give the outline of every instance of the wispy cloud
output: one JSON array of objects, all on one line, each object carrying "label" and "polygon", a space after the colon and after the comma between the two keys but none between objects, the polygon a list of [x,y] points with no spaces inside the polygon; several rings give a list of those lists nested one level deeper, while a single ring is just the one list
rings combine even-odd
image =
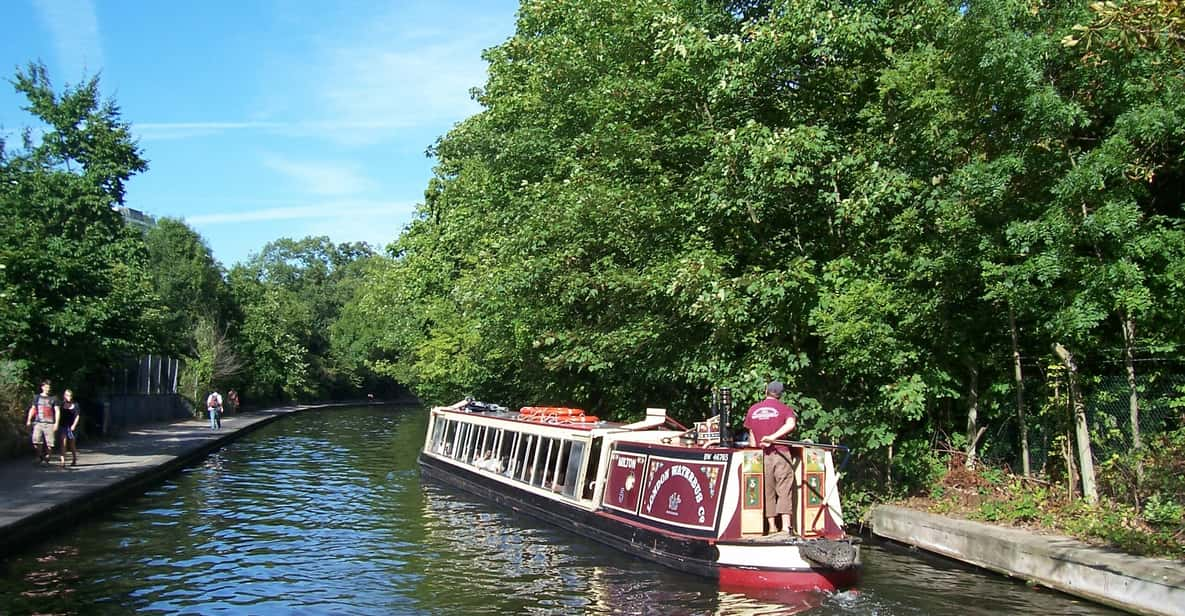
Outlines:
[{"label": "wispy cloud", "polygon": [[190,122],[157,122],[137,123],[133,125],[133,130],[143,141],[160,141],[222,134],[232,132],[261,132],[294,136],[323,136],[339,131],[362,131],[398,129],[414,126],[413,122],[395,119],[388,121],[308,121],[300,122],[256,121]]},{"label": "wispy cloud", "polygon": [[406,218],[415,208],[415,203],[391,201],[352,200],[332,200],[314,204],[289,207],[265,208],[218,213],[203,214],[185,218],[188,223],[201,226],[208,225],[271,221],[284,221],[306,219],[351,219],[356,225],[363,217],[374,216],[400,216]]},{"label": "wispy cloud", "polygon": [[334,117],[346,118],[353,123],[395,122],[408,125],[458,121],[480,109],[470,98],[469,89],[484,84],[485,66],[478,54],[478,46],[469,40],[428,44],[406,51],[396,51],[377,46],[348,47],[331,50],[328,57],[325,85],[317,94],[325,112]]},{"label": "wispy cloud", "polygon": [[[516,3],[509,0],[489,0],[489,6],[504,4],[493,17],[467,13],[470,5],[447,6],[451,0],[432,2],[401,2],[360,15],[347,15],[340,20],[322,19],[307,40],[296,40],[281,53],[257,59],[259,95],[252,103],[252,114],[215,120],[135,123],[133,129],[142,141],[162,141],[250,133],[320,139],[347,146],[369,145],[397,138],[411,130],[427,128],[435,136],[448,130],[451,125],[481,110],[470,96],[470,89],[483,86],[486,80],[486,63],[481,57],[482,50],[502,42],[509,34],[505,14],[512,14]],[[437,26],[442,14],[451,14],[451,22]],[[300,19],[289,14],[280,19]]]},{"label": "wispy cloud", "polygon": [[279,74],[300,76],[296,90],[309,93],[305,99],[276,102],[276,106],[297,105],[314,118],[333,118],[333,130],[324,130],[323,137],[350,145],[374,143],[393,137],[397,130],[412,127],[439,127],[440,131],[480,110],[480,106],[470,98],[470,90],[486,83],[486,62],[480,57],[483,49],[500,43],[507,35],[505,25],[459,11],[439,10],[453,15],[449,24],[438,28],[423,28],[424,21],[440,19],[439,14],[418,15],[414,4],[396,3],[388,13],[369,16],[338,31],[320,35],[312,44],[313,57],[305,67],[276,66]]},{"label": "wispy cloud", "polygon": [[86,74],[92,75],[102,70],[104,62],[99,25],[93,0],[35,0],[33,4],[39,17],[49,32],[56,52],[59,69],[64,81],[76,83]]},{"label": "wispy cloud", "polygon": [[273,130],[284,127],[283,123],[269,122],[177,122],[155,123],[135,123],[132,127],[133,132],[142,140],[151,141],[158,141],[178,139],[218,134],[230,131],[259,130]]},{"label": "wispy cloud", "polygon": [[303,192],[321,195],[347,195],[367,192],[377,184],[366,177],[357,164],[325,162],[301,162],[272,156],[263,159],[264,166],[283,175],[296,184],[296,188]]}]

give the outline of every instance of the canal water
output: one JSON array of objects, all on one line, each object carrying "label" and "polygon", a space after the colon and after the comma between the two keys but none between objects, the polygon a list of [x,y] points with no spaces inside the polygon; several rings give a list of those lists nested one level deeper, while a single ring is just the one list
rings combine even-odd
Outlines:
[{"label": "canal water", "polygon": [[427,421],[422,409],[355,407],[303,412],[268,425],[183,470],[146,493],[5,559],[0,567],[0,614],[240,613],[261,614],[797,614],[1113,614],[1117,612],[895,547],[873,543],[864,545],[865,576],[858,590],[831,595],[801,594],[752,595],[721,591],[715,583],[645,562],[445,486],[421,481],[415,462]]}]

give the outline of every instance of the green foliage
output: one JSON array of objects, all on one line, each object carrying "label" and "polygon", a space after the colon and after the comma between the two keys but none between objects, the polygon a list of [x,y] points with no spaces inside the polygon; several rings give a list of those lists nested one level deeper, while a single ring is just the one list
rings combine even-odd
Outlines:
[{"label": "green foliage", "polygon": [[[933,512],[1001,524],[1040,528],[1072,536],[1092,543],[1114,546],[1133,553],[1185,559],[1185,509],[1174,497],[1155,492],[1146,498],[1142,509],[1104,495],[1097,506],[1066,497],[1063,491],[1052,485],[1011,475],[999,469],[986,469],[973,474],[960,466],[954,468],[930,489],[926,508]],[[1150,474],[1162,471],[1160,466],[1149,466]]]},{"label": "green foliage", "polygon": [[1185,559],[1185,544],[1180,540],[1181,526],[1180,522],[1174,527],[1147,530],[1140,522],[1142,518],[1139,510],[1125,504],[1116,503],[1094,506],[1075,501],[1059,510],[1059,524],[1065,531],[1082,538],[1104,541],[1131,553]]},{"label": "green foliage", "polygon": [[1168,497],[1163,497],[1161,493],[1155,493],[1144,504],[1144,519],[1152,524],[1160,526],[1175,526],[1180,527],[1185,526],[1185,505],[1179,504]]},{"label": "green foliage", "polygon": [[161,333],[161,317],[150,280],[145,271],[146,253],[139,234],[126,228],[112,207],[122,203],[125,181],[148,167],[114,103],[100,101],[97,77],[55,93],[43,65],[34,64],[17,73],[12,85],[29,100],[26,108],[43,124],[38,142],[27,131],[22,150],[0,153],[0,339],[10,357],[27,363],[32,377],[47,376],[85,383],[124,355],[155,348]]},{"label": "green foliage", "polygon": [[[1181,222],[1185,93],[1181,48],[1169,37],[1113,45],[1154,17],[1144,5],[1115,18],[1077,2],[879,3],[767,2],[732,5],[654,0],[567,2],[544,0],[522,5],[515,36],[486,52],[490,79],[475,95],[483,111],[456,126],[430,149],[438,164],[416,218],[392,247],[392,260],[370,270],[336,335],[349,340],[351,360],[407,384],[428,401],[473,395],[509,404],[573,404],[611,418],[635,417],[645,406],[665,406],[683,420],[703,417],[711,385],[732,387],[742,409],[768,378],[779,377],[803,412],[803,434],[853,445],[866,478],[892,477],[898,490],[927,490],[942,462],[925,446],[939,435],[965,449],[968,408],[975,403],[980,425],[990,426],[979,447],[1015,455],[1012,371],[1012,333],[1027,369],[1036,363],[1049,375],[1048,388],[1030,393],[1029,422],[1056,439],[1065,429],[1065,375],[1049,369],[1055,341],[1107,371],[1117,348],[1174,349],[1185,342],[1185,236]],[[1088,26],[1092,57],[1061,39]],[[1157,23],[1175,33],[1175,17]]]},{"label": "green foliage", "polygon": [[910,439],[899,444],[894,456],[893,475],[895,480],[906,493],[930,488],[942,476],[946,469],[946,463],[930,445],[928,441],[917,439]]},{"label": "green foliage", "polygon": [[27,383],[23,363],[0,357],[0,459],[11,457],[26,450],[28,435],[24,424],[29,401],[33,390]]},{"label": "green foliage", "polygon": [[239,315],[233,333],[234,360],[243,366],[242,374],[214,376],[214,381],[230,385],[241,384],[240,388],[254,399],[297,399],[346,395],[358,396],[361,385],[378,381],[368,364],[377,324],[366,322],[364,314],[351,306],[362,291],[365,272],[377,271],[376,256],[366,243],[334,244],[324,237],[311,237],[298,240],[283,238],[267,245],[246,263],[234,266],[229,275],[230,292]]},{"label": "green foliage", "polygon": [[201,416],[205,407],[204,402],[209,391],[230,389],[227,385],[235,382],[242,377],[244,363],[234,349],[225,331],[210,318],[206,317],[199,320],[194,324],[191,334],[192,346],[187,360],[183,363],[178,378],[178,393],[190,400],[197,415]]},{"label": "green foliage", "polygon": [[1142,490],[1166,503],[1176,503],[1185,504],[1185,425],[1174,430],[1157,436],[1149,440],[1144,452],[1145,475]]},{"label": "green foliage", "polygon": [[1002,498],[988,500],[982,503],[975,517],[982,520],[994,522],[1017,523],[1051,519],[1049,513],[1050,501],[1048,492],[1042,488],[1031,488],[1018,481],[1014,481],[1009,486]]},{"label": "green foliage", "polygon": [[166,334],[163,351],[178,355],[193,356],[197,343],[193,335],[200,321],[209,319],[224,324],[228,312],[229,296],[222,270],[202,237],[182,221],[163,217],[156,225],[145,232],[144,239],[148,254],[147,267],[164,310]]},{"label": "green foliage", "polygon": [[846,523],[863,523],[868,520],[868,515],[874,505],[884,501],[884,495],[877,490],[862,488],[858,485],[852,485],[841,492],[841,501],[844,511]]},{"label": "green foliage", "polygon": [[996,486],[1002,485],[1006,482],[1007,477],[1003,470],[993,467],[989,467],[980,471],[980,475],[988,484]]}]

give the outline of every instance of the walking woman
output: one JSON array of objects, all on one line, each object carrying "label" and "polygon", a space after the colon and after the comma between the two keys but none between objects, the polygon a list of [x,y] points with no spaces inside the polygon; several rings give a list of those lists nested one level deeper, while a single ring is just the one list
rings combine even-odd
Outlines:
[{"label": "walking woman", "polygon": [[61,407],[58,436],[60,440],[60,465],[65,468],[65,458],[67,449],[71,451],[72,457],[71,466],[77,466],[76,433],[81,419],[80,407],[74,399],[72,390],[66,389],[63,393],[63,399]]}]

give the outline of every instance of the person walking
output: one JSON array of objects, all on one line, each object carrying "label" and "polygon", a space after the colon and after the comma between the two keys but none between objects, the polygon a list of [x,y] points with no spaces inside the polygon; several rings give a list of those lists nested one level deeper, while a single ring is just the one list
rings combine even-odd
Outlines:
[{"label": "person walking", "polygon": [[206,402],[210,420],[210,424],[211,430],[218,430],[221,426],[221,418],[223,403],[222,396],[216,391],[212,391],[208,397]]},{"label": "person walking", "polygon": [[794,410],[780,401],[785,386],[779,381],[770,381],[765,388],[766,399],[751,405],[743,424],[750,430],[750,442],[760,445],[763,451],[764,482],[764,506],[770,534],[777,532],[777,517],[782,519],[782,531],[793,534],[791,516],[794,510],[794,489],[796,468],[790,448],[786,445],[777,443],[797,427],[797,416]]},{"label": "person walking", "polygon": [[64,468],[67,449],[71,452],[72,457],[71,466],[77,466],[77,460],[78,456],[76,444],[76,436],[81,416],[80,407],[74,399],[72,390],[66,389],[63,393],[63,400],[60,407],[58,437],[60,441],[60,459],[61,467]]},{"label": "person walking", "polygon": [[240,409],[240,403],[238,394],[236,390],[232,389],[228,391],[227,399],[229,410],[232,414],[237,414]]},{"label": "person walking", "polygon": [[40,393],[36,394],[28,411],[26,425],[32,428],[32,441],[39,463],[48,463],[54,444],[56,431],[59,423],[60,405],[56,397],[51,395],[51,382],[45,379],[40,386]]}]

